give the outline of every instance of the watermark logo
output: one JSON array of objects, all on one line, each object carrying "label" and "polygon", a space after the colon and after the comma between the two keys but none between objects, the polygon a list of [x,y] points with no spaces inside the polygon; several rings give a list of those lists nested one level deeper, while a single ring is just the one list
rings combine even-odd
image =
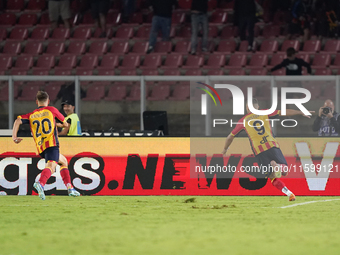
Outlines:
[{"label": "watermark logo", "polygon": [[[202,90],[207,93],[207,94],[206,94],[202,94],[201,98],[202,102],[201,113],[202,115],[206,115],[207,111],[207,95],[208,94],[212,99],[214,102],[215,106],[217,106],[216,100],[215,99],[211,92],[209,90],[199,87],[197,87],[197,88]],[[222,107],[222,101],[217,91],[211,86],[207,84],[199,82],[196,83],[203,85],[211,90],[217,97]]]}]

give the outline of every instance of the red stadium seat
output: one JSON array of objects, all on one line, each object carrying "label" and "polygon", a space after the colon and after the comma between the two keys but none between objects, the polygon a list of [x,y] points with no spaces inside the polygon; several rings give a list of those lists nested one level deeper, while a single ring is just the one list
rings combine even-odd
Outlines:
[{"label": "red stadium seat", "polygon": [[170,93],[170,87],[171,86],[163,84],[165,85],[157,85],[153,86],[151,93],[149,97],[147,97],[147,100],[156,101],[160,101],[165,100],[169,97]]},{"label": "red stadium seat", "polygon": [[173,11],[172,16],[172,22],[170,23],[175,24],[183,24],[185,21],[185,12],[181,11]]},{"label": "red stadium seat", "polygon": [[91,39],[92,40],[98,40],[107,41],[107,39],[112,37],[113,33],[112,29],[111,28],[107,28],[106,31],[106,37],[102,38],[101,35],[102,37],[102,29],[100,28],[96,28]]},{"label": "red stadium seat", "polygon": [[327,40],[325,44],[324,50],[323,51],[328,53],[332,53],[334,54],[338,52],[340,52],[340,41],[338,40]]},{"label": "red stadium seat", "polygon": [[86,93],[86,97],[81,100],[88,101],[100,101],[103,97],[104,99],[105,93],[105,86],[101,85],[93,85],[88,88]]},{"label": "red stadium seat", "polygon": [[190,55],[187,57],[186,64],[182,67],[186,69],[189,68],[198,68],[202,66],[204,61],[203,57],[199,56]]},{"label": "red stadium seat", "polygon": [[68,54],[66,55],[62,55],[59,60],[58,64],[55,68],[55,70],[61,69],[66,70],[68,70],[74,68],[76,64],[76,57],[77,56]]},{"label": "red stadium seat", "polygon": [[57,95],[60,90],[61,86],[59,83],[52,83],[54,82],[50,83],[44,87],[44,90],[48,93],[49,97],[50,100],[53,101],[57,99]]},{"label": "red stadium seat", "polygon": [[21,50],[21,45],[19,41],[7,41],[4,46],[3,50],[3,54],[15,55],[20,54]]},{"label": "red stadium seat", "polygon": [[335,54],[337,55],[335,56],[333,64],[331,66],[332,69],[336,69],[340,68],[340,53],[337,53],[339,54]]},{"label": "red stadium seat", "polygon": [[93,69],[91,68],[92,69],[86,68],[80,68],[82,69],[77,69],[76,71],[76,75],[85,76],[89,76],[93,75]]},{"label": "red stadium seat", "polygon": [[98,71],[98,75],[103,76],[108,75],[112,76],[115,75],[115,71],[111,69],[108,70],[104,69],[99,69]]},{"label": "red stadium seat", "polygon": [[103,41],[95,41],[91,43],[88,53],[92,54],[101,55],[106,54],[107,50],[107,42]]},{"label": "red stadium seat", "polygon": [[120,69],[134,69],[138,67],[140,63],[140,56],[138,55],[128,55],[124,57],[122,64],[119,68]]},{"label": "red stadium seat", "polygon": [[220,38],[223,39],[233,39],[238,36],[238,28],[233,26],[226,26],[222,28],[221,34]]},{"label": "red stadium seat", "polygon": [[179,84],[175,85],[172,95],[167,99],[176,101],[179,100],[185,100],[189,98],[190,96],[190,84],[189,86],[184,84]]},{"label": "red stadium seat", "polygon": [[25,26],[31,26],[29,27],[36,25],[38,20],[37,15],[32,13],[25,13],[21,14],[21,15],[19,19],[18,24],[18,25]]},{"label": "red stadium seat", "polygon": [[39,83],[31,82],[33,83],[29,83],[24,86],[21,93],[21,96],[17,98],[17,100],[22,101],[30,101],[35,100],[35,98],[38,90],[39,91],[41,89],[42,85],[43,84]]},{"label": "red stadium seat", "polygon": [[49,75],[49,73],[50,69],[46,68],[42,69],[41,70],[39,69],[37,70],[33,69],[32,71],[32,75],[38,75],[45,76]]},{"label": "red stadium seat", "polygon": [[287,49],[291,47],[295,49],[297,51],[299,51],[300,47],[300,42],[297,40],[285,40],[282,45],[281,50],[281,51],[286,52]]},{"label": "red stadium seat", "polygon": [[179,69],[168,69],[164,70],[164,71],[163,75],[170,76],[179,76],[180,74],[180,73]]},{"label": "red stadium seat", "polygon": [[149,45],[148,42],[144,41],[136,41],[132,48],[132,51],[129,53],[141,54],[145,54],[147,52],[148,46]]},{"label": "red stadium seat", "polygon": [[12,65],[12,58],[11,56],[1,55],[0,56],[0,69],[1,71],[8,70]]},{"label": "red stadium seat", "polygon": [[208,27],[208,37],[210,38],[214,38],[218,36],[218,27],[216,26],[212,26],[212,25]]},{"label": "red stadium seat", "polygon": [[59,55],[63,54],[65,50],[65,46],[64,42],[58,42],[60,41],[53,42],[55,41],[50,41],[47,47],[45,54],[58,55]]},{"label": "red stadium seat", "polygon": [[138,25],[143,23],[143,14],[140,12],[137,12],[133,13],[131,16],[130,14],[129,20],[129,24],[134,25]]},{"label": "red stadium seat", "polygon": [[91,25],[95,23],[95,20],[94,20],[90,11],[89,11],[85,13],[84,13],[82,21],[82,25]]},{"label": "red stadium seat", "polygon": [[10,35],[9,39],[17,40],[22,41],[27,39],[28,35],[28,30],[27,28],[19,27],[14,27],[11,32]]},{"label": "red stadium seat", "polygon": [[28,4],[26,8],[26,11],[35,12],[40,12],[46,8],[46,1],[44,0],[29,0]]},{"label": "red stadium seat", "polygon": [[224,73],[222,69],[209,69],[207,73],[207,75],[215,76],[224,75]]},{"label": "red stadium seat", "polygon": [[85,53],[86,45],[85,47],[85,42],[81,41],[71,41],[67,49],[66,53],[69,54],[76,55],[80,55]]},{"label": "red stadium seat", "polygon": [[114,39],[124,39],[124,40],[132,38],[133,34],[133,27],[126,26],[122,26],[118,28],[116,33]]},{"label": "red stadium seat", "polygon": [[313,61],[312,68],[328,67],[330,65],[331,61],[331,55],[326,53],[316,53]]},{"label": "red stadium seat", "polygon": [[305,62],[309,63],[310,61],[310,55],[307,53],[301,52],[303,53],[299,53],[295,55],[297,56],[295,57],[303,59]]},{"label": "red stadium seat", "polygon": [[277,52],[278,50],[278,42],[274,40],[267,40],[263,41],[260,48],[260,52],[265,52],[270,53]]},{"label": "red stadium seat", "polygon": [[161,64],[161,56],[159,55],[153,54],[149,54],[151,55],[146,55],[142,65],[141,64],[140,69],[157,69]]},{"label": "red stadium seat", "polygon": [[51,21],[49,19],[49,13],[43,13],[40,18],[39,26],[48,27],[51,25]]},{"label": "red stadium seat", "polygon": [[266,75],[267,73],[267,69],[263,68],[253,68],[252,70],[251,68],[249,75]]},{"label": "red stadium seat", "polygon": [[212,0],[208,1],[208,11],[211,11],[216,9],[218,4],[217,1],[218,0]]},{"label": "red stadium seat", "polygon": [[136,39],[148,39],[150,35],[151,27],[150,25],[142,25],[144,26],[139,27],[135,36],[133,37]]},{"label": "red stadium seat", "polygon": [[76,67],[77,71],[83,69],[94,69],[98,64],[98,57],[97,55],[87,54],[84,56],[83,56],[78,67],[77,68]]},{"label": "red stadium seat", "polygon": [[11,13],[1,13],[0,16],[0,26],[4,27],[8,27],[13,26],[16,24],[16,18],[15,14]]},{"label": "red stadium seat", "polygon": [[280,76],[286,75],[286,71],[284,69],[281,69],[277,70],[271,73],[271,75]]},{"label": "red stadium seat", "polygon": [[286,54],[284,53],[275,53],[277,54],[273,54],[271,59],[270,66],[267,67],[271,68],[279,64],[286,58]]},{"label": "red stadium seat", "polygon": [[118,55],[122,55],[127,53],[129,49],[129,45],[128,42],[124,41],[126,42],[113,42],[112,46],[111,47],[110,53],[116,54]]},{"label": "red stadium seat", "polygon": [[178,36],[176,37],[185,38],[191,38],[191,33],[192,35],[191,28],[190,26],[183,26],[179,29],[178,34]]},{"label": "red stadium seat", "polygon": [[26,55],[24,56],[18,56],[15,65],[13,69],[12,67],[12,70],[17,69],[23,70],[27,70],[31,68],[33,65],[33,57],[31,56]]},{"label": "red stadium seat", "polygon": [[139,101],[140,99],[141,92],[140,89],[140,85],[133,85],[131,88],[129,96],[125,99],[128,101]]},{"label": "red stadium seat", "polygon": [[55,69],[54,74],[55,75],[60,75],[64,76],[71,75],[71,70],[70,70],[66,68],[64,69]]},{"label": "red stadium seat", "polygon": [[7,2],[6,11],[13,12],[19,12],[23,10],[25,6],[25,4],[24,0],[8,0]]},{"label": "red stadium seat", "polygon": [[263,29],[263,30],[262,34],[264,38],[277,37],[280,35],[280,26],[276,25],[266,25]]},{"label": "red stadium seat", "polygon": [[229,54],[233,52],[235,52],[236,46],[236,42],[233,40],[229,40],[225,41],[220,41],[220,42],[217,49],[214,53],[219,54]]},{"label": "red stadium seat", "polygon": [[105,55],[104,55],[101,61],[100,67],[99,65],[97,68],[99,70],[108,70],[112,69],[112,70],[117,67],[119,63],[119,59],[117,55],[109,54]]},{"label": "red stadium seat", "polygon": [[187,54],[190,50],[191,45],[190,41],[180,41],[176,43],[174,51],[171,53]]},{"label": "red stadium seat", "polygon": [[34,55],[38,55],[42,53],[42,48],[43,50],[42,44],[41,42],[29,41],[28,41],[25,46],[23,53],[24,54]]},{"label": "red stadium seat", "polygon": [[11,75],[27,75],[27,70],[19,69],[12,69],[10,72]]},{"label": "red stadium seat", "polygon": [[321,47],[321,42],[318,40],[309,40],[305,42],[303,47],[302,52],[315,53],[320,51]]},{"label": "red stadium seat", "polygon": [[52,39],[65,40],[69,38],[70,36],[70,29],[64,28],[55,28],[53,31],[51,38]]},{"label": "red stadium seat", "polygon": [[172,49],[172,45],[170,41],[164,41],[160,42],[157,42],[154,48],[154,53],[160,53],[165,54],[170,53]]},{"label": "red stadium seat", "polygon": [[[9,91],[8,85],[7,85],[0,87],[0,101],[8,101]],[[14,92],[13,90],[14,99],[16,99],[18,95],[19,89],[19,87],[15,85],[13,87]]]},{"label": "red stadium seat", "polygon": [[174,69],[178,68],[182,65],[183,59],[182,55],[176,54],[172,54],[167,56],[163,66],[161,67],[164,69]]},{"label": "red stadium seat", "polygon": [[222,55],[213,54],[215,55],[210,55],[208,59],[207,64],[202,67],[206,69],[213,68],[215,68],[214,69],[223,67],[225,65],[226,59],[225,55],[221,54]]},{"label": "red stadium seat", "polygon": [[107,14],[106,21],[107,25],[114,26],[112,25],[116,26],[116,25],[121,23],[121,14],[117,12],[110,12]]},{"label": "red stadium seat", "polygon": [[113,85],[109,87],[109,89],[107,97],[103,98],[107,101],[119,101],[124,100],[127,94],[127,86],[125,85]]},{"label": "red stadium seat", "polygon": [[202,74],[202,70],[200,69],[189,69],[191,70],[187,70],[185,74],[187,76],[201,76]]},{"label": "red stadium seat", "polygon": [[4,28],[0,28],[0,40],[5,40],[7,37],[7,30]]},{"label": "red stadium seat", "polygon": [[268,61],[268,56],[265,54],[253,54],[250,60],[250,62],[247,68],[252,68],[263,67],[267,65]]},{"label": "red stadium seat", "polygon": [[192,0],[179,0],[178,4],[180,9],[191,9]]},{"label": "red stadium seat", "polygon": [[155,76],[159,75],[158,70],[156,69],[146,69],[142,70],[142,75],[147,76]]},{"label": "red stadium seat", "polygon": [[239,52],[247,52],[248,50],[248,41],[241,41],[240,44],[238,51]]},{"label": "red stadium seat", "polygon": [[40,41],[48,39],[49,35],[49,30],[48,28],[40,27],[36,27],[32,32],[32,33],[29,39],[32,40],[38,40]]},{"label": "red stadium seat", "polygon": [[234,68],[229,70],[229,75],[234,76],[242,75],[246,75],[245,70],[241,68]]},{"label": "red stadium seat", "polygon": [[136,75],[136,69],[123,69],[125,70],[120,70],[120,75],[125,76],[132,76]]},{"label": "red stadium seat", "polygon": [[33,70],[37,70],[48,69],[48,70],[54,67],[55,61],[55,57],[52,55],[43,55],[38,58],[37,63],[35,67],[33,67]]},{"label": "red stadium seat", "polygon": [[332,75],[332,71],[330,69],[324,68],[318,68],[317,70],[316,68],[314,75]]},{"label": "red stadium seat", "polygon": [[75,28],[72,39],[77,39],[86,40],[90,38],[91,36],[91,29],[87,27],[84,27],[80,26],[76,28]]},{"label": "red stadium seat", "polygon": [[245,54],[234,54],[232,55],[231,56],[228,64],[228,68],[240,68],[246,65],[247,59],[247,58]]},{"label": "red stadium seat", "polygon": [[217,24],[221,25],[225,23],[226,23],[227,19],[227,12],[226,12],[222,10],[217,10],[213,12],[210,17],[209,23],[212,24]]}]

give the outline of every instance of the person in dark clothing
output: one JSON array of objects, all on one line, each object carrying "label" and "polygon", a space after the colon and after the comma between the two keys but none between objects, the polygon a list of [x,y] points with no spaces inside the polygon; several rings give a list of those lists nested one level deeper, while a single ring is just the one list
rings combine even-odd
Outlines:
[{"label": "person in dark clothing", "polygon": [[318,136],[339,136],[340,132],[340,114],[334,111],[334,103],[329,99],[327,99],[322,107],[320,107],[319,112],[319,113],[313,124],[312,129],[314,132],[318,132]]},{"label": "person in dark clothing", "polygon": [[191,54],[195,54],[196,52],[197,42],[197,38],[199,26],[200,23],[202,25],[203,35],[202,47],[202,51],[205,52],[207,51],[208,43],[208,17],[207,13],[208,9],[208,0],[194,0],[192,1],[191,12],[191,23],[192,27],[191,48]]},{"label": "person in dark clothing", "polygon": [[177,0],[151,0],[151,6],[153,10],[154,14],[152,21],[152,25],[150,33],[149,42],[149,47],[147,51],[147,53],[148,53],[152,52],[156,43],[157,39],[158,31],[161,30],[162,34],[162,41],[169,41],[171,26],[172,12],[175,7],[177,7]]},{"label": "person in dark clothing", "polygon": [[105,38],[106,36],[106,16],[110,7],[110,1],[108,0],[91,0],[91,10],[92,16],[95,21],[95,26],[101,28],[101,33],[100,38]]},{"label": "person in dark clothing", "polygon": [[292,7],[291,13],[293,18],[289,26],[289,40],[293,34],[301,34],[302,31],[304,36],[303,38],[303,42],[304,41],[308,40],[310,32],[310,10],[308,10],[307,1],[309,0],[295,0]]},{"label": "person in dark clothing", "polygon": [[310,64],[306,62],[302,59],[296,57],[296,53],[295,49],[291,47],[292,48],[288,48],[286,52],[287,56],[287,58],[285,59],[279,64],[273,67],[270,71],[272,72],[276,70],[280,69],[284,67],[286,68],[286,75],[302,75],[302,66],[306,67],[309,74],[311,74],[311,68]]},{"label": "person in dark clothing", "polygon": [[[240,38],[242,41],[247,39],[248,41],[248,51],[250,51],[255,50],[253,45],[254,39],[254,28],[256,21],[256,5],[254,0],[235,0],[234,7],[234,26],[238,26],[239,30]],[[248,39],[246,36],[246,31],[248,31]]]}]

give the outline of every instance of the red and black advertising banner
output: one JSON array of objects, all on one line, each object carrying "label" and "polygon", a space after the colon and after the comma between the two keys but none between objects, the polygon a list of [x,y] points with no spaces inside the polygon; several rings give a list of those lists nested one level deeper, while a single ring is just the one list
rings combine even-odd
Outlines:
[{"label": "red and black advertising banner", "polygon": [[[221,138],[212,138],[212,143],[207,142],[204,146],[211,146],[216,153],[211,155],[190,154],[190,138],[94,138],[84,138],[60,138],[60,152],[68,158],[69,168],[74,187],[82,194],[87,195],[282,195],[279,191],[273,187],[268,179],[257,177],[245,171],[252,166],[256,166],[255,159],[251,151],[248,138],[236,138],[225,157],[220,154],[223,148],[225,139]],[[281,150],[285,156],[290,170],[287,177],[282,178],[288,188],[298,195],[340,195],[340,138],[278,138]],[[36,150],[32,138],[26,138],[19,144],[14,144],[11,138],[2,136],[0,152],[0,191],[4,191],[9,195],[27,195],[36,194],[32,186],[44,167],[45,161],[35,154]],[[46,195],[57,194],[66,194],[66,188],[57,169],[45,186]],[[198,162],[201,168],[210,170],[205,172],[195,173],[195,167],[189,163]],[[225,172],[212,168],[217,161],[230,170]],[[229,171],[233,168],[238,171]]]}]

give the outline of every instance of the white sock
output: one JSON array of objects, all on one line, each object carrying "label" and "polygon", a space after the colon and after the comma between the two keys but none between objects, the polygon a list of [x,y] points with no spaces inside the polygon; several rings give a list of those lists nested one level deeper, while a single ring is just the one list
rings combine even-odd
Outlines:
[{"label": "white sock", "polygon": [[288,197],[292,194],[294,194],[288,189],[286,188],[288,187],[284,187],[282,190],[282,192],[288,196]]}]

